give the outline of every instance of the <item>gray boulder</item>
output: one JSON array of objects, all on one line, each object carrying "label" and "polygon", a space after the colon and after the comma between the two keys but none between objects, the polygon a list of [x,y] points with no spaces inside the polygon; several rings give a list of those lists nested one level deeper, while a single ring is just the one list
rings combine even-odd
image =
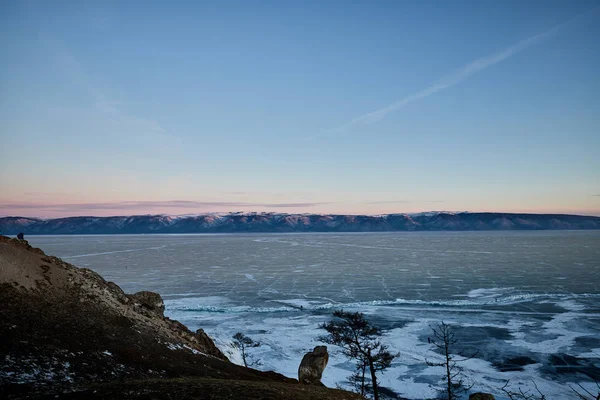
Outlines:
[{"label": "gray boulder", "polygon": [[316,346],[312,351],[305,354],[300,364],[298,371],[298,379],[301,384],[318,385],[324,386],[321,382],[322,374],[328,362],[328,357],[327,346]]},{"label": "gray boulder", "polygon": [[161,316],[164,316],[165,305],[163,300],[159,294],[154,292],[146,291],[141,291],[127,296],[135,303],[139,304],[145,308]]}]

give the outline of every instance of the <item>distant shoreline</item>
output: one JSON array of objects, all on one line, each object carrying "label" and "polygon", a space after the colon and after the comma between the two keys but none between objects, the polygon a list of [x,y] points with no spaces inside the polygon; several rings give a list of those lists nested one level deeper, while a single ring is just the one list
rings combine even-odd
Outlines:
[{"label": "distant shoreline", "polygon": [[471,213],[431,212],[415,214],[390,214],[373,216],[365,215],[253,213],[205,214],[194,216],[144,215],[134,216],[102,217],[74,217],[47,219],[20,217],[0,217],[0,233],[7,235],[15,235],[22,232],[28,235],[70,235],[161,234],[233,234],[252,233],[256,234],[277,233],[363,233],[402,232],[451,231],[459,232],[477,231],[600,230],[600,217],[562,214],[488,213]]},{"label": "distant shoreline", "polygon": [[[157,237],[164,236],[250,236],[273,235],[362,235],[366,234],[370,235],[403,234],[441,234],[446,233],[450,234],[469,233],[490,233],[494,232],[499,233],[538,233],[561,232],[595,232],[600,231],[600,227],[596,229],[539,229],[535,230],[531,229],[495,230],[423,230],[401,231],[341,231],[281,232],[224,232],[214,233],[210,232],[190,233],[62,233],[46,234],[32,233],[25,235],[28,237],[76,237],[80,236],[93,237],[113,237],[120,236],[124,237],[131,236],[153,236]],[[18,234],[4,234],[0,234],[12,238]]]}]

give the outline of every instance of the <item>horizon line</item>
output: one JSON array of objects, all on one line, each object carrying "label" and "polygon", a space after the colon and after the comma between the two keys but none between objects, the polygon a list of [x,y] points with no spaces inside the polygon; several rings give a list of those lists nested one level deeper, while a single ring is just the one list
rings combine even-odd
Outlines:
[{"label": "horizon line", "polygon": [[156,216],[189,218],[193,217],[213,215],[222,216],[236,214],[246,215],[253,214],[299,215],[330,216],[365,216],[372,217],[396,215],[402,215],[411,216],[429,214],[498,214],[521,215],[557,215],[587,217],[600,218],[600,213],[593,214],[583,214],[559,212],[538,212],[516,211],[465,211],[437,210],[432,210],[428,211],[408,212],[372,213],[332,213],[300,212],[290,213],[270,211],[222,211],[178,214],[158,213],[124,214],[107,215],[105,216],[88,214],[64,216],[62,217],[44,217],[20,215],[0,215],[0,219],[13,218],[22,218],[40,220],[50,220],[74,218],[120,218],[143,217]]}]

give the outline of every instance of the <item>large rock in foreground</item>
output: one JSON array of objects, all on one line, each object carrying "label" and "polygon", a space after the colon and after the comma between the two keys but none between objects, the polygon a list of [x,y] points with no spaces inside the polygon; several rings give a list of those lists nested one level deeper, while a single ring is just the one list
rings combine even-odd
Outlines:
[{"label": "large rock in foreground", "polygon": [[[59,393],[72,392],[71,398],[123,398],[115,395],[127,385],[140,390],[131,392],[129,398],[142,398],[147,395],[146,385],[153,387],[151,398],[188,398],[184,395],[186,384],[193,393],[204,387],[216,399],[224,397],[233,399],[252,398],[244,395],[243,390],[247,385],[239,383],[249,381],[254,392],[262,386],[281,385],[288,389],[268,392],[282,395],[270,395],[265,398],[354,398],[352,394],[324,389],[318,392],[305,391],[306,397],[296,396],[297,381],[272,372],[261,372],[230,363],[203,330],[192,332],[182,324],[163,316],[164,304],[158,294],[149,292],[126,295],[116,284],[106,281],[95,272],[84,268],[78,268],[55,257],[46,256],[41,250],[32,248],[26,242],[0,236],[0,398],[34,398]],[[220,391],[218,382],[231,381],[230,387]],[[231,387],[240,387],[241,392],[231,396]],[[177,382],[170,379],[179,377],[192,377]],[[182,395],[172,397],[170,391]]]},{"label": "large rock in foreground", "polygon": [[321,378],[322,378],[322,374],[328,362],[329,357],[326,346],[316,346],[312,351],[305,354],[300,364],[298,371],[298,378],[300,383],[312,385],[322,385]]}]

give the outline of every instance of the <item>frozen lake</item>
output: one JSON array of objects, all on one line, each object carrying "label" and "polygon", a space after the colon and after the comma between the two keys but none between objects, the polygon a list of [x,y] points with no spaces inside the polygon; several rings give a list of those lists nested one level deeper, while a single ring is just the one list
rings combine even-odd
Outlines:
[{"label": "frozen lake", "polygon": [[[228,344],[232,335],[238,330],[263,343],[254,353],[263,361],[262,369],[271,369],[295,378],[303,353],[320,343],[315,338],[322,333],[317,327],[336,309],[362,312],[386,330],[385,342],[401,354],[393,366],[382,375],[381,384],[404,396],[414,398],[433,397],[440,386],[441,368],[426,366],[425,359],[434,361],[440,358],[426,339],[431,333],[429,326],[443,320],[458,327],[462,345],[458,350],[479,352],[477,357],[464,364],[475,390],[497,393],[507,379],[514,386],[531,387],[533,379],[545,393],[556,398],[574,398],[568,383],[580,382],[591,387],[590,378],[600,380],[600,231],[563,231],[521,232],[422,232],[338,234],[158,235],[92,236],[29,236],[31,244],[78,266],[94,269],[106,279],[117,283],[127,292],[149,290],[159,292],[166,301],[168,315],[195,329],[201,327],[214,337],[223,350],[232,351]],[[353,366],[330,345],[331,357],[323,381],[329,386],[342,385]]]}]

